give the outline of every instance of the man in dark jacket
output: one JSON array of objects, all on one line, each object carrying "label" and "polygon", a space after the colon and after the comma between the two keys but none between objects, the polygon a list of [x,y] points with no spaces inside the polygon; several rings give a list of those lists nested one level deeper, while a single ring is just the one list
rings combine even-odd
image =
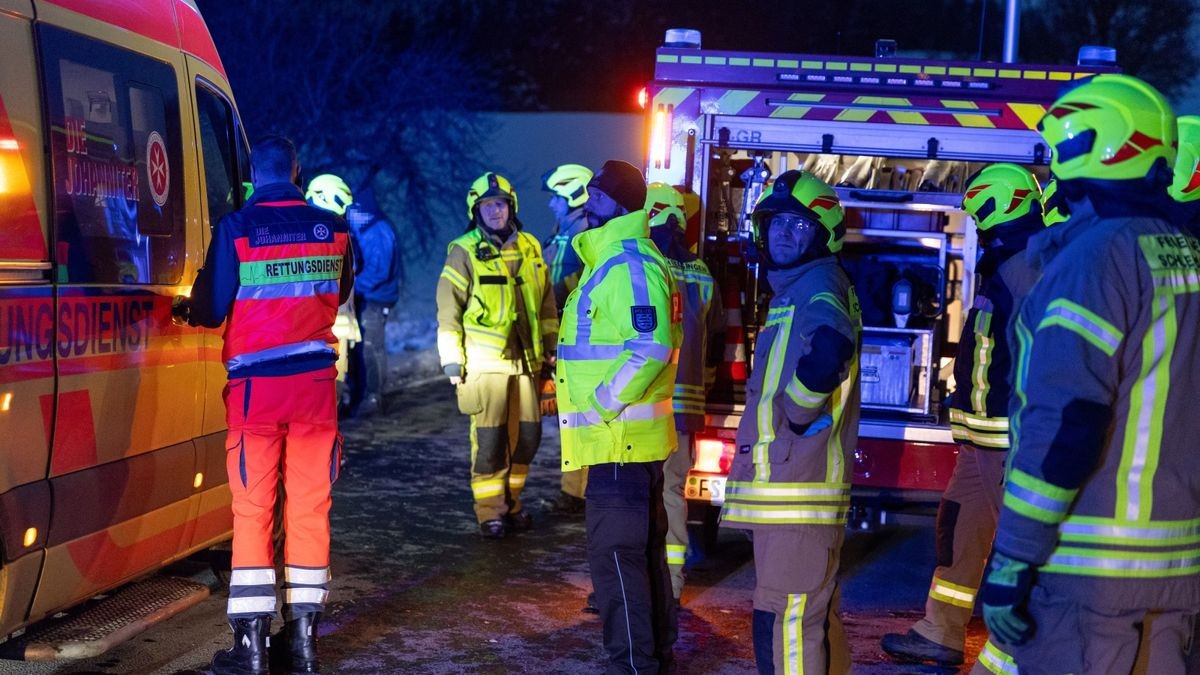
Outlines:
[{"label": "man in dark jacket", "polygon": [[881,641],[884,651],[903,660],[931,661],[944,666],[963,663],[966,632],[994,534],[1003,494],[1004,462],[1009,445],[1008,408],[1011,391],[1010,375],[1012,356],[1006,332],[1010,319],[1038,277],[1022,254],[1031,236],[1045,230],[1040,186],[1033,174],[1016,164],[990,164],[968,180],[962,208],[975,220],[982,256],[976,266],[976,293],[959,341],[954,369],[956,388],[949,402],[951,428],[959,449],[955,468],[938,509],[936,566],[925,606],[925,615],[905,634],[886,634]]},{"label": "man in dark jacket", "polygon": [[355,279],[355,307],[363,339],[353,347],[351,354],[351,392],[355,415],[365,416],[384,411],[387,375],[386,325],[390,311],[399,299],[402,264],[393,225],[382,216],[371,187],[358,191],[354,202],[347,208],[346,217],[362,262]]},{"label": "man in dark jacket", "polygon": [[988,573],[979,597],[992,640],[1000,644],[1011,659],[1020,672],[1183,673],[1200,602],[1196,539],[1200,531],[1200,491],[1197,486],[1195,397],[1200,374],[1196,325],[1200,317],[1200,241],[1174,221],[1175,207],[1167,191],[1175,158],[1176,117],[1162,94],[1145,82],[1126,75],[1104,73],[1062,94],[1038,125],[1053,154],[1051,165],[1070,210],[1069,220],[1032,238],[1027,254],[1042,274],[1013,320],[1016,357],[1011,447],[1004,498]]}]

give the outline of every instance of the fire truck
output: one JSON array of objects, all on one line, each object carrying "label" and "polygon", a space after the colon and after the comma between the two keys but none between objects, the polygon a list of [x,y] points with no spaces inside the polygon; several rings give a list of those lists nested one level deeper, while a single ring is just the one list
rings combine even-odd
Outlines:
[{"label": "fire truck", "polygon": [[242,204],[249,154],[225,70],[194,0],[0,0],[0,217],[0,549],[0,637],[230,537],[230,499],[225,468],[223,385],[220,333],[173,324],[170,310],[175,296],[187,293],[204,257],[212,223]]},{"label": "fire truck", "polygon": [[1045,183],[1050,153],[1035,128],[1063,86],[1094,73],[1114,71],[1112,49],[1083,48],[1079,67],[897,58],[892,41],[880,41],[875,58],[702,50],[698,31],[672,29],[656,53],[654,79],[646,88],[647,180],[673,184],[702,204],[687,230],[716,278],[726,321],[724,358],[706,402],[706,430],[694,437],[694,464],[684,487],[691,511],[715,531],[715,512],[723,501],[725,479],[735,451],[735,432],[744,409],[746,381],[754,340],[765,319],[770,290],[750,248],[752,207],[774,175],[802,167],[834,186],[846,211],[847,234],[841,258],[861,301],[864,326],[860,353],[862,412],[853,470],[854,522],[862,526],[880,523],[899,507],[936,503],[952,472],[957,454],[944,405],[953,386],[952,365],[961,327],[973,299],[977,240],[972,221],[961,209],[963,182],[989,162],[1010,162],[1026,166]]}]

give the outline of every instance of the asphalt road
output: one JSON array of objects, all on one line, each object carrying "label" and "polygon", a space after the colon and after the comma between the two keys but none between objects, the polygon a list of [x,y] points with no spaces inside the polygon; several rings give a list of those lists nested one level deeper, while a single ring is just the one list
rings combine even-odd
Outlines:
[{"label": "asphalt road", "polygon": [[[326,673],[596,673],[604,666],[599,620],[581,611],[590,586],[584,554],[583,519],[542,515],[538,502],[558,493],[558,441],[555,426],[547,422],[544,442],[526,491],[535,529],[496,543],[478,538],[468,483],[467,421],[455,412],[451,388],[443,380],[414,385],[390,397],[390,415],[344,423],[348,463],[335,487],[333,515],[333,582],[330,603],[320,628],[320,650]],[[843,554],[843,615],[851,641],[856,673],[956,672],[893,664],[877,647],[883,632],[904,630],[922,608],[933,563],[931,528],[910,526],[850,535]],[[682,673],[735,674],[754,673],[750,629],[753,576],[749,542],[736,531],[721,530],[718,546],[691,570],[684,595],[676,653]],[[100,657],[73,663],[0,662],[1,673],[196,673],[204,670],[213,652],[228,645],[230,635],[224,616],[226,594],[206,564],[190,561],[169,570],[211,584],[214,594],[197,606],[154,627]],[[975,620],[967,650],[973,654],[983,645],[982,625]]]}]

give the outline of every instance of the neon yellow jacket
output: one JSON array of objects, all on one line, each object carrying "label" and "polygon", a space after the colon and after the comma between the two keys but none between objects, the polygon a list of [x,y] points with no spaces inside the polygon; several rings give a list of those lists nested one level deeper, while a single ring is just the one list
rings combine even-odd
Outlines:
[{"label": "neon yellow jacket", "polygon": [[518,231],[499,247],[476,227],[451,242],[437,289],[438,321],[438,349],[442,367],[455,364],[475,373],[535,373],[540,370],[544,356],[554,346],[558,323],[547,265],[542,257],[540,244],[529,234]]},{"label": "neon yellow jacket", "polygon": [[681,303],[666,262],[649,237],[647,212],[639,210],[582,233],[572,243],[585,266],[578,287],[571,293],[564,308],[558,349],[557,388],[562,449],[562,468],[567,471],[597,464],[658,461],[666,458],[677,445],[672,403],[679,348],[682,340]]}]

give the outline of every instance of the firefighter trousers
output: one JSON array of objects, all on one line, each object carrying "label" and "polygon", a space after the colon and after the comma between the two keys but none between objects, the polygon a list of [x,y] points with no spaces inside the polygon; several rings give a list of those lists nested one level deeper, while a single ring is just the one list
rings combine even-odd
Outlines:
[{"label": "firefighter trousers", "polygon": [[284,573],[285,617],[322,611],[328,594],[331,488],[338,475],[342,442],[337,430],[336,369],[331,367],[287,376],[231,378],[224,392],[227,424],[227,469],[231,493],[234,531],[231,584],[227,612],[233,619],[275,613],[275,507],[281,480],[283,488]]},{"label": "firefighter trousers", "polygon": [[650,674],[674,672],[673,646],[677,637],[676,606],[671,595],[669,573],[666,566],[664,542],[667,526],[662,497],[662,461],[601,464],[592,466],[589,476],[586,501],[587,551],[592,582],[603,627],[603,643],[609,658],[606,674],[633,673]]},{"label": "firefighter trousers", "polygon": [[926,601],[924,617],[913,626],[913,630],[924,637],[943,646],[962,651],[965,645],[966,626],[970,619],[994,536],[1003,493],[1003,480],[1006,451],[980,449],[968,444],[960,444],[955,468],[939,505],[936,522],[936,566]]},{"label": "firefighter trousers", "polygon": [[684,568],[689,540],[687,525],[687,503],[684,494],[684,486],[687,475],[694,462],[692,443],[692,434],[688,432],[678,432],[678,448],[664,461],[664,476],[663,499],[667,517],[668,529],[666,536],[666,552],[667,564],[670,571],[673,596],[676,600],[680,599],[684,582]]},{"label": "firefighter trousers", "polygon": [[1097,607],[1054,594],[1037,584],[1031,594],[1027,609],[1037,628],[1032,638],[1022,646],[998,645],[1013,658],[1000,664],[1011,668],[989,668],[987,672],[1058,675],[1064,673],[1076,673],[1082,675],[1118,674],[1183,675],[1187,672],[1187,656],[1200,608],[1161,610],[1120,610]]},{"label": "firefighter trousers", "polygon": [[541,420],[538,394],[534,377],[529,374],[472,373],[468,370],[466,381],[462,386],[473,388],[472,395],[477,397],[481,412],[470,417],[471,463],[471,484],[478,523],[501,519],[507,514],[522,511],[520,497],[541,439]]},{"label": "firefighter trousers", "polygon": [[758,528],[753,531],[753,542],[756,582],[753,598],[754,612],[752,634],[758,672],[765,675],[807,675],[850,672],[849,646],[839,615],[840,591],[837,579],[844,528],[837,526],[776,526]]}]

